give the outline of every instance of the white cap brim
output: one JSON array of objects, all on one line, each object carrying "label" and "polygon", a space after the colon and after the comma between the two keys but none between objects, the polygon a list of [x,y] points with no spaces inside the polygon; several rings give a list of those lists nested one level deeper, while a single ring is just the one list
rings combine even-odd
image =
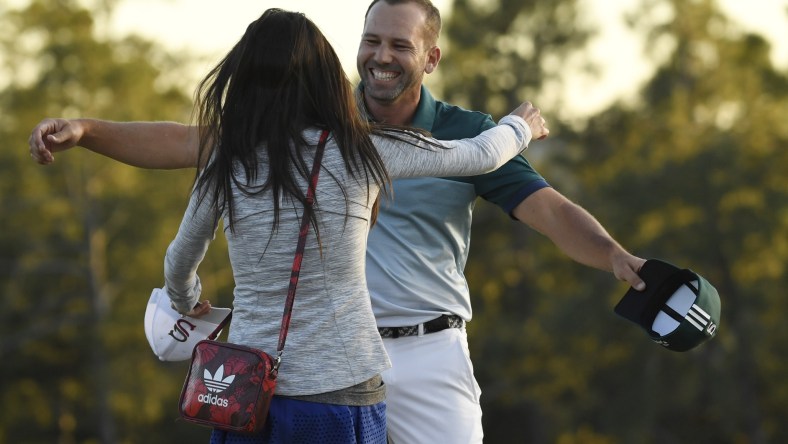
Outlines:
[{"label": "white cap brim", "polygon": [[155,288],[152,292],[145,312],[144,325],[145,333],[150,346],[155,355],[162,361],[182,361],[190,359],[195,345],[200,341],[208,338],[231,313],[231,309],[225,308],[212,307],[209,313],[198,318],[182,315],[172,308],[170,299],[165,290],[160,288]]}]

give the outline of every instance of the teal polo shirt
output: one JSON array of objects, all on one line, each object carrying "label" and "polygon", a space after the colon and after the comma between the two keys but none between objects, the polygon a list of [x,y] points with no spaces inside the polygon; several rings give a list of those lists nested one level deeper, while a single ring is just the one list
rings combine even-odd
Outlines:
[{"label": "teal polo shirt", "polygon": [[[464,272],[470,246],[472,211],[478,196],[497,205],[508,214],[529,195],[549,185],[522,156],[517,156],[496,171],[482,175],[469,177],[396,179],[392,182],[393,199],[383,200],[376,224],[370,231],[367,248],[366,275],[374,311],[379,327],[389,327],[413,325],[431,320],[443,314],[455,314],[469,321],[472,315],[469,291]],[[464,109],[435,100],[426,88],[422,86],[421,97],[412,125],[428,131],[437,139],[448,140],[471,138],[496,125],[490,115]]]}]

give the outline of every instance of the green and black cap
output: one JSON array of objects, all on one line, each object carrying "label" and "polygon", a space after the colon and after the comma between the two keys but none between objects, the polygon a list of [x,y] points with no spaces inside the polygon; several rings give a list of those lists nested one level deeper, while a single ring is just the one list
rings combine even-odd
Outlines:
[{"label": "green and black cap", "polygon": [[721,303],[717,290],[703,277],[688,269],[682,269],[661,260],[648,259],[637,274],[646,282],[646,288],[643,292],[630,288],[614,309],[617,314],[641,326],[654,341],[673,351],[687,351],[712,338],[716,334],[720,320]]}]

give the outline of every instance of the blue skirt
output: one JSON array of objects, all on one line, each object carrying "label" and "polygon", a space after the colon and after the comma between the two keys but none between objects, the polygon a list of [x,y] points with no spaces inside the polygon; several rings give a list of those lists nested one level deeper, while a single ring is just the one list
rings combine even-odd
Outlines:
[{"label": "blue skirt", "polygon": [[267,420],[263,430],[257,435],[240,434],[213,429],[210,444],[289,444],[293,443],[304,444],[316,443],[323,444],[386,444],[385,402],[367,406],[350,406],[319,403],[291,399],[274,396],[272,399]]}]

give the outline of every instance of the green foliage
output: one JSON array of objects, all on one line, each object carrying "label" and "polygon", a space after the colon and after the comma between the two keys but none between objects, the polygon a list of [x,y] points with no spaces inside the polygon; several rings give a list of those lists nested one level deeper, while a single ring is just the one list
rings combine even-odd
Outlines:
[{"label": "green foliage", "polygon": [[[0,149],[0,252],[0,293],[5,307],[0,313],[1,402],[8,407],[0,421],[0,442],[167,442],[204,437],[207,432],[177,423],[177,397],[185,370],[184,364],[160,364],[150,352],[141,324],[150,290],[162,285],[163,255],[180,222],[193,176],[193,171],[159,172],[134,169],[77,148],[58,156],[55,165],[43,168],[30,161],[25,143],[32,127],[46,116],[94,116],[115,120],[188,120],[191,110],[190,98],[182,92],[159,81],[163,71],[177,70],[183,61],[163,53],[152,43],[133,37],[115,41],[99,40],[94,34],[94,15],[72,1],[36,1],[0,16],[3,71],[9,84],[0,94],[0,137],[6,141]],[[232,281],[223,244],[217,241],[205,266],[206,290],[226,295],[222,303],[229,304]]]},{"label": "green foliage", "polygon": [[[607,275],[570,262],[549,241],[510,222],[496,209],[481,204],[475,213],[474,246],[467,270],[474,297],[475,319],[469,326],[472,354],[482,391],[486,441],[508,443],[513,435],[525,442],[782,442],[788,439],[781,422],[788,403],[784,353],[788,344],[788,330],[780,316],[788,307],[780,289],[786,287],[788,197],[785,111],[788,107],[788,78],[769,61],[769,45],[761,36],[738,33],[710,1],[650,0],[632,17],[635,28],[647,34],[653,60],[662,60],[654,78],[645,86],[637,106],[615,105],[589,120],[586,131],[574,132],[553,122],[549,156],[535,158],[538,168],[554,186],[590,210],[621,243],[641,257],[658,257],[693,269],[708,278],[720,292],[723,312],[719,336],[696,350],[681,354],[663,350],[648,340],[640,329],[612,314],[612,308],[627,288]],[[496,88],[485,85],[474,103],[483,107]],[[451,57],[463,59],[465,64],[481,63],[471,50],[467,58],[454,47]],[[652,8],[667,8],[674,13],[662,22]],[[515,17],[517,8],[497,13]],[[469,28],[468,33],[461,42],[475,40]],[[477,85],[474,74],[467,83]]]},{"label": "green foliage", "polygon": [[542,96],[548,86],[555,87],[559,81],[563,59],[581,46],[593,32],[579,18],[580,9],[578,0],[488,0],[454,0],[451,15],[445,27],[444,38],[446,53],[437,72],[446,97],[453,102],[471,109],[483,110],[494,115],[505,115],[526,97],[532,100]]}]

